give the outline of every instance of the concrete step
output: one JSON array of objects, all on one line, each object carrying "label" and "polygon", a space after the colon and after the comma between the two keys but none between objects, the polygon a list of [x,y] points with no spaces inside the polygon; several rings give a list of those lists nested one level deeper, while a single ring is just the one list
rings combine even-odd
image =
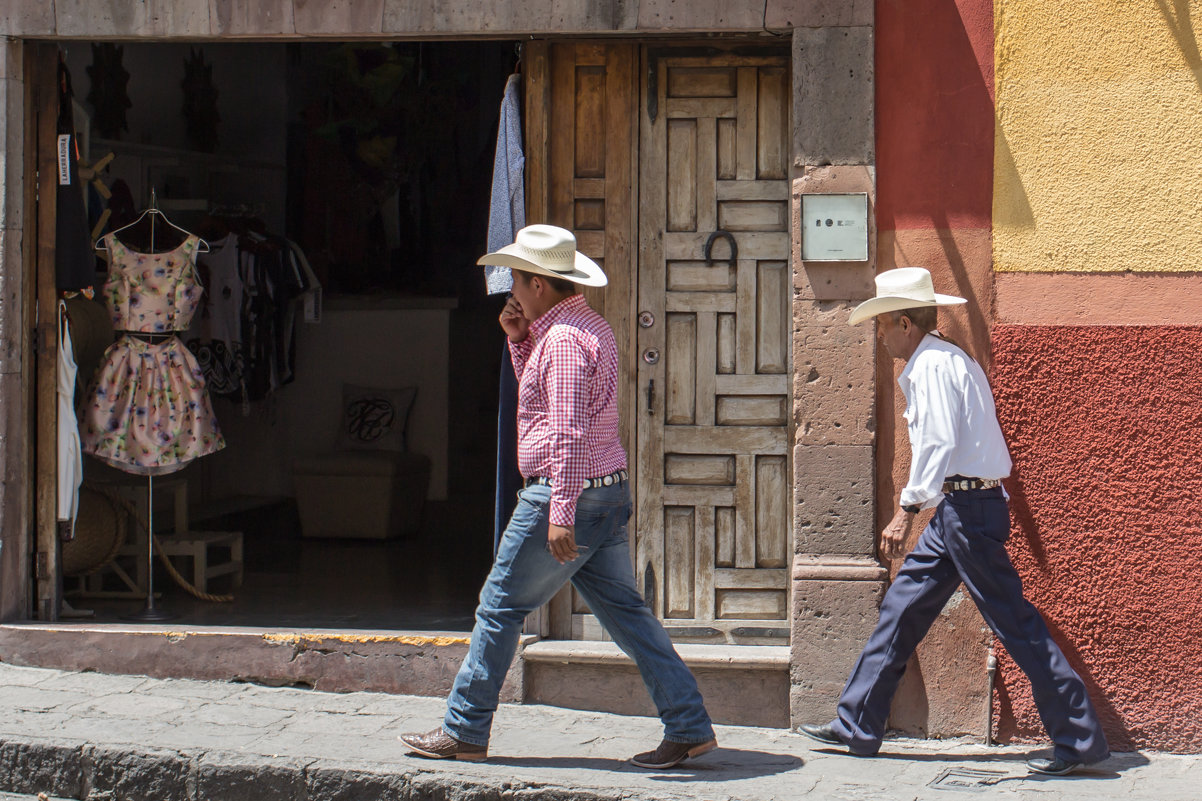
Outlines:
[{"label": "concrete step", "polygon": [[[613,642],[585,641],[543,641],[527,645],[522,651],[525,702],[630,715],[655,716],[655,710],[634,664]],[[761,646],[678,644],[675,648],[695,675],[712,719],[717,723],[774,728],[789,728],[789,648],[785,646]]]},{"label": "concrete step", "polygon": [[[272,686],[297,686],[332,692],[370,691],[445,698],[471,641],[468,632],[341,631],[98,623],[0,623],[0,661],[21,666],[169,678],[246,681]],[[526,635],[506,681],[501,700],[652,717],[656,713],[633,664],[611,641],[541,641]],[[715,723],[781,728],[789,727],[789,647],[682,644],[675,646],[694,673]]]}]

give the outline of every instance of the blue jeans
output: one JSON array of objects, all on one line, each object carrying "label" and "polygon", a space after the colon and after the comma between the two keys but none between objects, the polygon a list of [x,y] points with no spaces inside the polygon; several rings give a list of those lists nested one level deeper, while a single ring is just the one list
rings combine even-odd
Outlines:
[{"label": "blue jeans", "polygon": [[610,486],[585,490],[580,495],[575,516],[575,540],[579,549],[578,559],[560,565],[546,549],[550,486],[534,485],[520,490],[516,507],[500,543],[492,569],[481,592],[469,652],[458,673],[449,697],[443,729],[454,738],[475,745],[487,745],[501,687],[514,656],[524,618],[549,600],[569,579],[619,647],[633,659],[664,723],[666,739],[681,743],[701,743],[715,736],[694,677],[676,652],[660,621],[649,611],[636,587],[631,565],[626,524],[633,508],[626,481]]},{"label": "blue jeans", "polygon": [[1031,682],[1035,704],[1054,745],[1054,756],[1068,761],[1095,762],[1107,757],[1109,748],[1085,686],[1052,638],[1041,615],[1023,595],[1021,581],[1004,547],[1010,531],[1009,511],[1001,488],[948,492],[882,600],[879,622],[848,679],[831,726],[855,754],[874,755],[881,745],[893,696],[910,656],[961,581],[995,635]]}]

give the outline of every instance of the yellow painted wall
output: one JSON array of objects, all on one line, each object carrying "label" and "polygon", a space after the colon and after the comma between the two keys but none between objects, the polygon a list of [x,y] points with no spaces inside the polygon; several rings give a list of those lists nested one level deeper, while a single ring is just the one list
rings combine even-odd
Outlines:
[{"label": "yellow painted wall", "polygon": [[1202,271],[1202,54],[1202,3],[1195,0],[994,0],[997,131],[994,164],[994,266],[1000,271]]}]

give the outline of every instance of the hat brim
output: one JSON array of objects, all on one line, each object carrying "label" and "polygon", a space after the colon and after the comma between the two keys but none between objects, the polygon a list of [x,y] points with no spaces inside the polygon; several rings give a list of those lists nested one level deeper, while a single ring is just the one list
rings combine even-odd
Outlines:
[{"label": "hat brim", "polygon": [[911,298],[896,296],[875,297],[867,300],[858,305],[852,312],[849,318],[849,324],[855,325],[875,317],[880,314],[914,308],[937,306],[960,305],[967,302],[965,298],[935,293],[933,301],[924,301]]},{"label": "hat brim", "polygon": [[598,264],[577,250],[574,255],[573,270],[561,272],[544,267],[517,254],[515,245],[507,245],[496,252],[487,254],[478,259],[477,265],[500,266],[566,280],[586,286],[595,287],[607,286],[608,281],[607,276]]}]

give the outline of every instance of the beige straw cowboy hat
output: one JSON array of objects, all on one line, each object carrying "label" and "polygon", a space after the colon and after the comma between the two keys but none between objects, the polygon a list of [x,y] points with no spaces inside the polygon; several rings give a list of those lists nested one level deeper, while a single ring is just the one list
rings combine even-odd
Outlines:
[{"label": "beige straw cowboy hat", "polygon": [[876,296],[862,303],[854,309],[849,318],[849,324],[855,325],[883,313],[921,307],[966,304],[966,299],[960,297],[935,293],[930,273],[926,269],[917,267],[904,267],[886,271],[876,276]]},{"label": "beige straw cowboy hat", "polygon": [[607,285],[607,278],[600,266],[591,259],[576,250],[576,239],[570,231],[556,226],[535,223],[517,231],[514,243],[481,257],[476,264],[508,267],[526,272],[564,279],[581,285],[598,287]]}]

